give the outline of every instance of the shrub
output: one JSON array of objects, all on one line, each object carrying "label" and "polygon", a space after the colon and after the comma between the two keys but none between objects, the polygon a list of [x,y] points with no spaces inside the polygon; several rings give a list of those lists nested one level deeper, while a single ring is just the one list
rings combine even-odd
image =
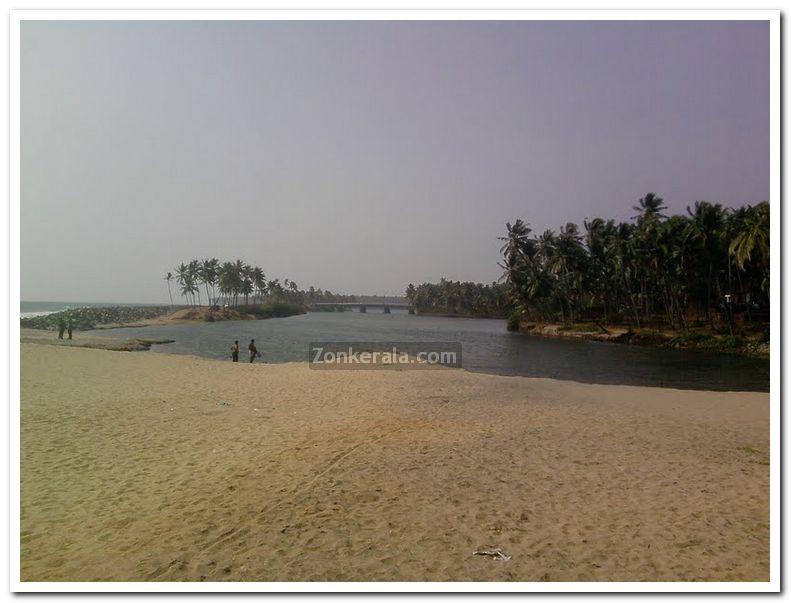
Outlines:
[{"label": "shrub", "polygon": [[305,313],[305,310],[300,305],[283,302],[272,302],[259,305],[245,306],[240,308],[240,312],[251,314],[261,319],[277,317],[286,317]]},{"label": "shrub", "polygon": [[722,348],[728,350],[734,350],[743,347],[744,343],[741,337],[735,336],[727,335],[720,338],[720,343]]},{"label": "shrub", "polygon": [[588,323],[585,322],[581,323],[577,323],[564,325],[559,328],[560,331],[569,332],[595,332],[599,330],[595,323]]}]

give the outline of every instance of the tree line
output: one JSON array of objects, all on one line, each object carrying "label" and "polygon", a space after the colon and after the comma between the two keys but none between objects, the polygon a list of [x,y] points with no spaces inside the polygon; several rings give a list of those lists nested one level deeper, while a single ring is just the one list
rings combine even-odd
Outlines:
[{"label": "tree line", "polygon": [[178,265],[173,272],[168,271],[164,278],[167,283],[171,305],[173,305],[172,282],[178,286],[177,292],[181,294],[189,306],[201,306],[204,299],[207,305],[216,306],[222,304],[237,307],[242,298],[245,305],[269,302],[286,303],[302,307],[317,302],[355,302],[354,296],[336,294],[311,287],[305,291],[300,289],[296,282],[286,278],[282,282],[277,278],[268,281],[262,267],[251,265],[240,259],[222,262],[216,258],[200,260],[194,259]]},{"label": "tree line", "polygon": [[509,313],[510,305],[508,295],[508,288],[502,283],[493,283],[489,285],[479,283],[452,281],[442,278],[439,283],[424,283],[416,287],[412,284],[407,285],[406,296],[409,303],[415,308],[418,313],[500,318],[506,317]]},{"label": "tree line", "polygon": [[529,225],[520,219],[506,224],[507,234],[501,238],[502,267],[511,303],[520,317],[548,322],[587,320],[599,320],[606,323],[627,323],[638,327],[662,325],[686,329],[692,324],[707,324],[714,329],[715,320],[729,323],[732,331],[735,317],[748,320],[768,320],[769,292],[769,203],[765,202],[729,210],[718,203],[699,201],[688,207],[686,215],[666,216],[664,200],[654,193],[647,193],[633,208],[637,213],[628,223],[598,218],[584,221],[584,233],[573,223],[568,223],[557,232],[549,230],[535,237]]}]

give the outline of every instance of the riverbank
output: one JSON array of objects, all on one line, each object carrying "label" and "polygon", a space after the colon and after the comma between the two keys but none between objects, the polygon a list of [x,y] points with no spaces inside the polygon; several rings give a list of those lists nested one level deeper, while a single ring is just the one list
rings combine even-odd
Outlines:
[{"label": "riverbank", "polygon": [[271,318],[282,318],[307,313],[300,307],[287,304],[274,303],[270,304],[241,306],[236,308],[213,308],[207,307],[185,308],[164,316],[129,323],[101,325],[94,328],[101,329],[181,324],[244,320],[263,320]]},{"label": "riverbank", "polygon": [[[21,343],[21,574],[24,581],[215,581],[332,580],[615,581],[652,580],[764,581],[769,579],[769,394],[697,392],[495,376],[448,369],[428,371],[317,371],[298,363],[274,365],[220,362],[190,356],[117,354],[96,350]],[[471,554],[481,548],[500,548],[512,559],[501,561]]]},{"label": "riverbank", "polygon": [[678,330],[641,329],[621,326],[601,325],[593,323],[579,323],[568,325],[539,323],[531,321],[521,321],[519,325],[519,332],[530,335],[558,338],[570,338],[633,345],[649,346],[670,349],[683,349],[740,354],[758,358],[769,358],[769,343],[761,333],[757,332],[736,335],[711,333],[708,329],[693,329],[686,332]]}]

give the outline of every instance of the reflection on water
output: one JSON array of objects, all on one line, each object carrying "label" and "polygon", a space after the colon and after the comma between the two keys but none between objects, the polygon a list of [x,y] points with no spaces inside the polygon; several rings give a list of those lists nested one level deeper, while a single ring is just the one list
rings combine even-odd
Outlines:
[{"label": "reflection on water", "polygon": [[167,337],[177,340],[172,344],[152,347],[157,352],[188,354],[230,360],[230,346],[235,339],[239,340],[244,360],[249,339],[254,338],[265,362],[307,361],[309,343],[317,341],[457,341],[462,343],[464,368],[471,371],[510,375],[553,378],[593,383],[658,386],[685,389],[769,391],[769,361],[726,354],[661,349],[596,342],[536,337],[507,332],[503,320],[446,318],[414,315],[395,311],[388,315],[370,311],[366,314],[321,312],[287,318],[258,321],[231,321],[211,323],[134,328],[92,332],[97,335],[139,337]]}]

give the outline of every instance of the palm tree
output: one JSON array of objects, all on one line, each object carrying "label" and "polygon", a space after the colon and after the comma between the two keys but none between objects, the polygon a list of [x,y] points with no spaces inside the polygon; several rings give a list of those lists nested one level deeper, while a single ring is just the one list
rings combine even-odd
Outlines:
[{"label": "palm tree", "polygon": [[171,288],[170,284],[173,279],[173,275],[171,272],[167,272],[166,277],[165,275],[164,279],[167,283],[171,308],[173,304]]},{"label": "palm tree", "polygon": [[[211,259],[204,259],[200,265],[198,272],[200,278],[205,285],[207,298],[210,306],[216,303],[214,292],[215,285],[218,277],[219,260],[216,257]],[[209,287],[211,287],[211,293],[210,295]]]},{"label": "palm tree", "polygon": [[721,204],[714,204],[704,201],[696,201],[693,208],[686,208],[690,218],[685,233],[685,239],[691,243],[698,259],[700,271],[705,285],[706,313],[710,328],[714,328],[712,310],[713,295],[717,295],[717,304],[722,298],[718,267],[726,264],[722,261],[725,251],[722,238],[725,217],[725,212]]},{"label": "palm tree", "polygon": [[246,263],[240,259],[237,259],[233,265],[233,269],[235,273],[234,306],[238,305],[238,297],[242,292],[244,278],[248,267]]},{"label": "palm tree", "polygon": [[608,309],[610,305],[612,275],[610,270],[611,264],[607,255],[608,249],[607,242],[614,226],[614,221],[605,222],[602,218],[595,218],[591,222],[583,221],[586,231],[585,242],[587,253],[590,259],[589,273],[590,277],[590,288],[593,299],[590,303],[600,305],[602,309],[604,322],[608,320]]},{"label": "palm tree", "polygon": [[224,262],[220,267],[218,273],[218,285],[221,293],[225,298],[227,302],[234,294],[237,288],[237,276],[234,264],[230,262]]},{"label": "palm tree", "polygon": [[739,231],[735,235],[730,244],[728,251],[735,261],[740,270],[744,270],[747,263],[754,259],[758,264],[768,270],[769,262],[769,206],[768,202],[762,202],[753,207],[747,209],[741,222]]},{"label": "palm tree", "polygon": [[634,217],[638,219],[655,217],[658,218],[663,218],[667,217],[660,212],[666,208],[663,199],[654,193],[649,192],[642,198],[638,201],[638,205],[631,208],[640,213]]},{"label": "palm tree", "polygon": [[251,275],[253,283],[255,290],[255,294],[262,301],[266,291],[266,282],[265,275],[263,271],[259,266],[255,266],[252,271]]},{"label": "palm tree", "polygon": [[512,226],[509,222],[506,222],[507,236],[497,238],[505,243],[500,247],[500,252],[504,257],[505,265],[500,265],[509,273],[513,270],[519,257],[523,252],[528,240],[531,229],[528,224],[524,223],[521,219],[517,219]]},{"label": "palm tree", "polygon": [[[188,266],[182,263],[176,268],[176,279],[178,286],[179,284],[181,294],[190,302],[189,296],[192,294],[194,286],[192,281],[190,272]],[[194,305],[194,299],[193,302],[189,305]]]},{"label": "palm tree", "polygon": [[292,303],[297,304],[301,303],[299,289],[297,283],[292,280],[288,283],[289,293],[289,302]]},{"label": "palm tree", "polygon": [[268,291],[271,296],[275,298],[276,301],[282,301],[284,290],[278,279],[274,279],[269,281],[268,286]]},{"label": "palm tree", "polygon": [[565,227],[561,227],[561,234],[557,237],[555,245],[551,247],[551,253],[548,258],[547,267],[550,273],[555,275],[562,312],[564,300],[568,311],[570,321],[575,321],[575,314],[579,305],[579,300],[582,290],[583,275],[582,270],[584,251],[578,231],[577,225],[573,223],[567,223]]},{"label": "palm tree", "polygon": [[[630,322],[638,327],[651,320],[686,329],[688,309],[696,308],[700,317],[704,311],[710,328],[714,328],[714,310],[722,309],[733,333],[734,327],[730,305],[724,302],[723,288],[726,284],[730,292],[739,291],[742,302],[757,299],[768,304],[769,270],[769,210],[767,202],[728,212],[719,204],[698,201],[683,215],[664,216],[664,201],[654,193],[647,193],[634,208],[639,212],[634,223],[596,218],[585,223],[584,245],[575,224],[567,224],[557,235],[550,230],[537,238],[531,238],[524,222],[507,223],[507,236],[499,238],[504,261],[500,263],[512,306],[522,313],[543,320],[577,320],[585,313],[588,317]],[[462,285],[459,299],[463,308],[478,307],[482,303],[474,289]],[[447,303],[454,303],[457,290],[448,284],[444,293]],[[418,304],[422,302],[428,290],[422,285],[413,293]]]},{"label": "palm tree", "polygon": [[201,306],[200,295],[200,289],[198,285],[200,277],[200,263],[196,260],[192,259],[189,263],[187,267],[190,282],[192,285],[192,292],[197,294],[198,300],[198,306]]},{"label": "palm tree", "polygon": [[253,282],[248,274],[244,274],[242,280],[240,288],[240,293],[245,296],[245,306],[248,305],[248,301],[249,295],[253,293],[254,289]]},{"label": "palm tree", "polygon": [[239,287],[239,293],[245,296],[244,306],[248,305],[250,295],[254,292],[253,273],[253,268],[249,265],[238,260],[236,266],[240,278]]}]

